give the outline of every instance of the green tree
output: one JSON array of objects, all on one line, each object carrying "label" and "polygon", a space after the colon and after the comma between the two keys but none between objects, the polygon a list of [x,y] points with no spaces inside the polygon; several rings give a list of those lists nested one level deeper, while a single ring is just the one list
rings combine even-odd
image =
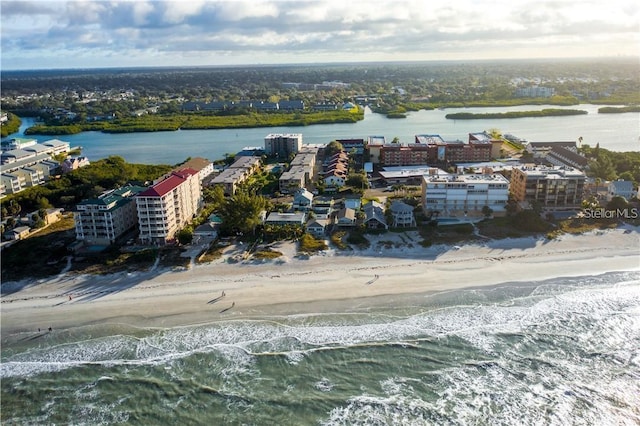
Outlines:
[{"label": "green tree", "polygon": [[636,183],[635,180],[635,178],[632,172],[630,171],[626,171],[620,174],[619,174],[618,178],[626,181],[630,181]]},{"label": "green tree", "polygon": [[325,149],[325,155],[326,157],[330,157],[334,155],[339,152],[343,151],[344,149],[343,145],[339,142],[334,140],[327,145]]},{"label": "green tree", "polygon": [[489,218],[493,213],[493,209],[491,209],[488,205],[484,205],[486,206],[483,206],[482,211],[483,215],[487,218]]},{"label": "green tree", "polygon": [[6,225],[7,229],[12,229],[15,227],[16,221],[13,217],[8,217],[6,221]]},{"label": "green tree", "polygon": [[193,229],[188,226],[178,232],[177,236],[178,242],[182,245],[190,244],[193,240]]},{"label": "green tree", "polygon": [[227,198],[221,207],[219,213],[223,221],[223,229],[230,233],[235,233],[239,232],[244,234],[253,233],[256,227],[261,223],[261,219],[260,215],[262,211],[268,210],[269,204],[268,200],[264,196],[248,194],[243,192],[239,192],[231,197]]},{"label": "green tree", "polygon": [[629,207],[629,203],[627,201],[624,197],[616,196],[614,196],[606,205],[605,209],[608,210],[612,211],[625,209]]},{"label": "green tree", "polygon": [[224,191],[221,185],[215,185],[217,186],[203,188],[203,198],[206,203],[211,204],[214,210],[220,208],[223,204],[225,200]]},{"label": "green tree", "polygon": [[599,178],[606,181],[616,179],[616,171],[613,163],[608,156],[603,154],[604,155],[598,155],[596,159],[589,162],[589,174],[595,178]]},{"label": "green tree", "polygon": [[366,174],[363,172],[359,173],[353,173],[349,174],[346,181],[346,185],[350,186],[357,190],[364,190],[367,186],[367,181]]}]

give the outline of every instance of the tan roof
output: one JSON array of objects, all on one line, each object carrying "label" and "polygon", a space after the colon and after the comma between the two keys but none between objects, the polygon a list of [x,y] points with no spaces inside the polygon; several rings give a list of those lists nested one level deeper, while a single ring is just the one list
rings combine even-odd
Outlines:
[{"label": "tan roof", "polygon": [[178,167],[181,169],[190,168],[195,170],[199,172],[210,164],[211,164],[211,162],[204,158],[200,157],[194,157],[196,158],[192,158],[183,164]]}]

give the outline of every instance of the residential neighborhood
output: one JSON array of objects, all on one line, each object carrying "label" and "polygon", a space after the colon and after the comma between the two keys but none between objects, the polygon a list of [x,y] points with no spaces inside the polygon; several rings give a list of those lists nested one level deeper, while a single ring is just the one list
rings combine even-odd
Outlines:
[{"label": "residential neighborhood", "polygon": [[[141,247],[159,247],[177,245],[188,234],[188,240],[212,241],[230,234],[236,237],[247,232],[265,239],[296,238],[306,233],[317,239],[329,241],[333,235],[357,232],[386,232],[390,230],[419,229],[429,224],[441,227],[478,223],[489,218],[499,218],[518,211],[534,210],[546,215],[577,215],[586,199],[592,197],[604,204],[618,196],[631,201],[638,195],[632,182],[619,179],[609,182],[597,182],[587,176],[587,160],[579,151],[579,141],[525,142],[519,147],[508,140],[485,132],[469,133],[467,141],[448,141],[436,134],[419,134],[412,143],[387,142],[384,136],[335,140],[324,144],[305,144],[303,134],[266,134],[262,146],[247,147],[225,161],[194,157],[145,185],[133,181],[101,193],[94,198],[82,200],[66,212],[74,216],[76,241],[66,249],[75,255],[102,251],[111,246],[134,245]],[[68,143],[55,139],[41,143],[34,140],[16,138],[3,142],[2,165],[3,194],[14,194],[91,164],[86,157],[69,155],[71,149]],[[239,194],[260,195],[268,201],[265,208],[245,218],[254,225],[242,232],[225,221],[226,215],[209,202],[216,190],[229,203]],[[30,237],[34,222],[4,218],[3,239],[14,241]]]}]

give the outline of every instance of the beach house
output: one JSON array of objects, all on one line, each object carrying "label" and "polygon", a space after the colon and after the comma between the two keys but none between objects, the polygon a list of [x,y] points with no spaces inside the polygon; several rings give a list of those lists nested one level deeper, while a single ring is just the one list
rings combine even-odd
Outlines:
[{"label": "beach house", "polygon": [[394,200],[391,204],[390,209],[393,220],[393,227],[411,227],[416,226],[416,221],[414,217],[413,211],[413,207],[403,202],[398,200]]},{"label": "beach house", "polygon": [[370,201],[363,205],[363,210],[365,215],[364,222],[365,227],[369,229],[388,229],[386,218],[384,212],[384,205],[378,202],[374,201]]}]

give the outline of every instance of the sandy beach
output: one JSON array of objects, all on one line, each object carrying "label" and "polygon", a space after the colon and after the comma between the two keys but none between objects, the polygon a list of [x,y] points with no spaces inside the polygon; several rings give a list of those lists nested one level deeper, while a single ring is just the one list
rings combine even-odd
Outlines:
[{"label": "sandy beach", "polygon": [[[102,276],[63,274],[49,279],[2,283],[1,324],[3,341],[8,344],[15,336],[51,327],[54,331],[85,325],[125,324],[142,327],[173,327],[240,318],[324,312],[357,312],[382,304],[389,306],[406,303],[414,297],[434,292],[568,276],[592,275],[605,272],[640,269],[640,229],[628,227],[576,236],[564,235],[555,240],[528,238],[494,240],[460,246],[436,246],[427,248],[402,240],[403,244],[389,246],[390,234],[373,238],[370,249],[341,252],[330,251],[307,258],[297,258],[293,243],[284,243],[275,248],[285,255],[280,259],[264,262],[229,263],[226,256],[217,261],[183,270],[134,272]],[[410,240],[412,234],[402,234]]]}]

